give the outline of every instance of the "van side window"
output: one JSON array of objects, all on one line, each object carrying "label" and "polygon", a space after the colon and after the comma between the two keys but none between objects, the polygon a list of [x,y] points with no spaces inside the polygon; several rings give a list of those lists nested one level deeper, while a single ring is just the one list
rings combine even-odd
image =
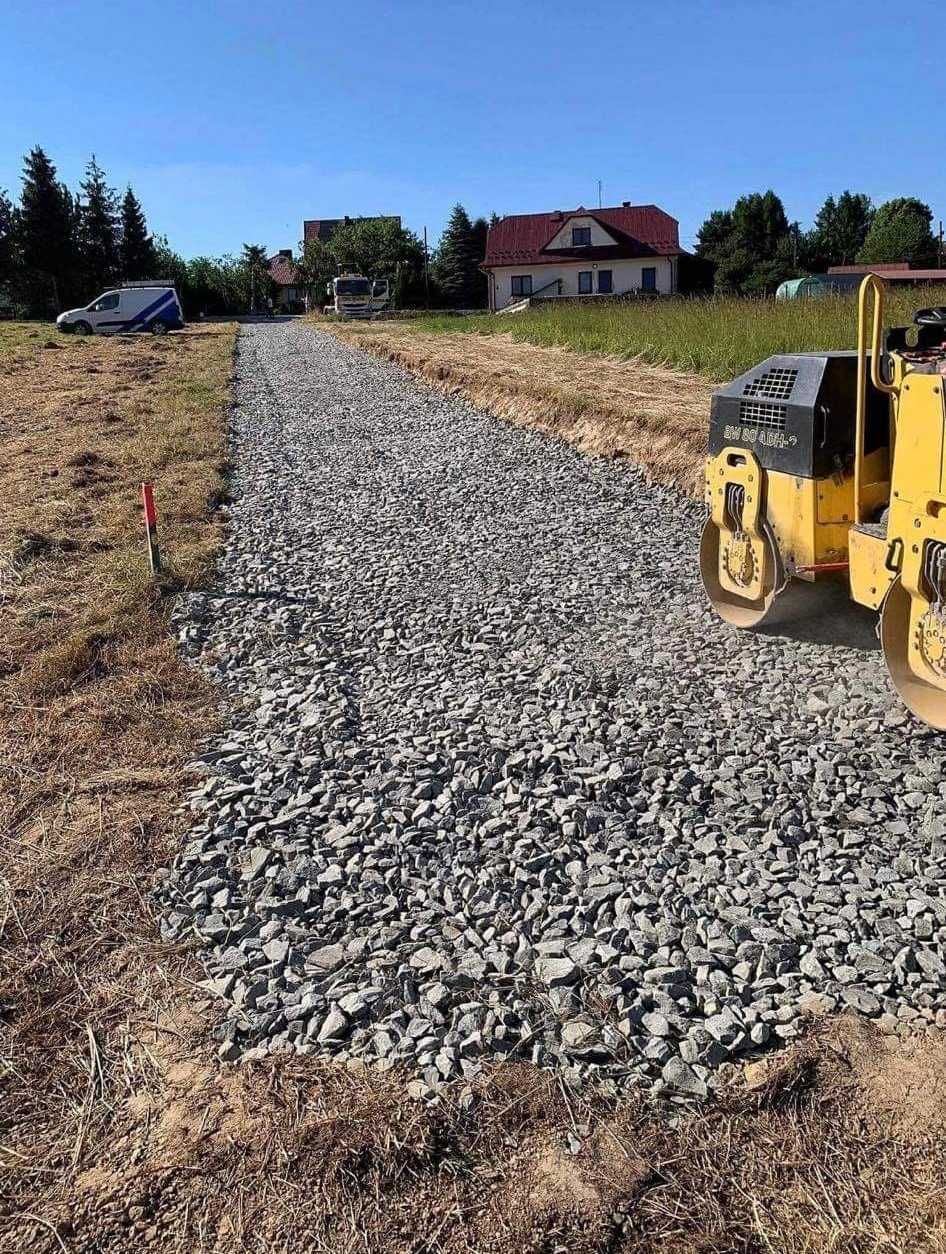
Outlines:
[{"label": "van side window", "polygon": [[120,302],[120,295],[117,291],[105,295],[95,302],[92,308],[92,312],[100,312],[117,309]]}]

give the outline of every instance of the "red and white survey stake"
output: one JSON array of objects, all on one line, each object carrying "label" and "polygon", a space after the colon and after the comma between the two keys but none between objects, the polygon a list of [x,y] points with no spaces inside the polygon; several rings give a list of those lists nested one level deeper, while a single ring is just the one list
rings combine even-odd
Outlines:
[{"label": "red and white survey stake", "polygon": [[153,485],[149,483],[142,483],[141,487],[146,529],[146,535],[149,565],[152,575],[159,573],[161,569],[160,554],[157,539],[156,515],[153,492]]}]

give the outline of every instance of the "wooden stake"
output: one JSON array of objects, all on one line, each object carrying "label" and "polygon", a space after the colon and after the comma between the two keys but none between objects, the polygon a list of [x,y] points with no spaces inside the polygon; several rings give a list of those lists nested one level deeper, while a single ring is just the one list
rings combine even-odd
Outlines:
[{"label": "wooden stake", "polygon": [[160,553],[157,540],[156,514],[153,495],[153,485],[149,483],[142,483],[141,487],[146,527],[146,537],[150,570],[152,575],[160,574],[161,568]]}]

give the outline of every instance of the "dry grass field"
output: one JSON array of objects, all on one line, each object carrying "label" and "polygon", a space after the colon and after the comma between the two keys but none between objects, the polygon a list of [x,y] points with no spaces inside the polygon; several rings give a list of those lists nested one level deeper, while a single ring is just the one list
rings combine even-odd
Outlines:
[{"label": "dry grass field", "polygon": [[[851,1020],[817,1026],[797,1048],[734,1075],[731,1088],[711,1108],[657,1110],[632,1095],[617,1104],[567,1091],[556,1077],[522,1066],[499,1067],[471,1089],[457,1088],[433,1107],[406,1098],[402,1079],[308,1059],[281,1058],[234,1068],[218,1063],[210,1031],[215,1019],[193,952],[159,944],[149,896],[158,869],[173,857],[185,827],[186,763],[215,719],[215,694],[179,660],[166,632],[168,609],[178,588],[205,578],[222,530],[215,507],[225,492],[225,416],[234,328],[208,327],[163,339],[71,340],[40,327],[0,327],[0,1236],[2,1254],[125,1254],[129,1251],[379,1254],[723,1253],[822,1254],[946,1250],[944,1159],[946,1048],[936,1037],[901,1043]],[[168,572],[158,586],[145,577],[138,481],[154,478]]]}]

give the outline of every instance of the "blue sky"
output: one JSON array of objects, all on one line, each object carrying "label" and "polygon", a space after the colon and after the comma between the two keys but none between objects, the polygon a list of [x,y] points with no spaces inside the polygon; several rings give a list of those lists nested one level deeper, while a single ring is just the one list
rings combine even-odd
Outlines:
[{"label": "blue sky", "polygon": [[286,2],[251,0],[167,0],[145,5],[107,0],[3,0],[0,10],[0,186],[18,195],[22,154],[36,142],[46,148],[66,182],[75,186],[93,150],[115,185],[134,184],[153,228],[186,255],[237,251],[244,241],[295,247],[304,217],[393,212],[434,242],[457,199],[474,214],[524,212],[595,205],[600,177],[605,204],[655,202],[680,220],[682,241],[689,247],[705,214],[747,192],[772,186],[784,199],[789,216],[808,223],[826,194],[850,187],[881,201],[896,194],[917,195],[946,217],[946,170],[938,127],[944,96],[933,8],[898,9],[870,0],[684,2],[488,0]]}]

